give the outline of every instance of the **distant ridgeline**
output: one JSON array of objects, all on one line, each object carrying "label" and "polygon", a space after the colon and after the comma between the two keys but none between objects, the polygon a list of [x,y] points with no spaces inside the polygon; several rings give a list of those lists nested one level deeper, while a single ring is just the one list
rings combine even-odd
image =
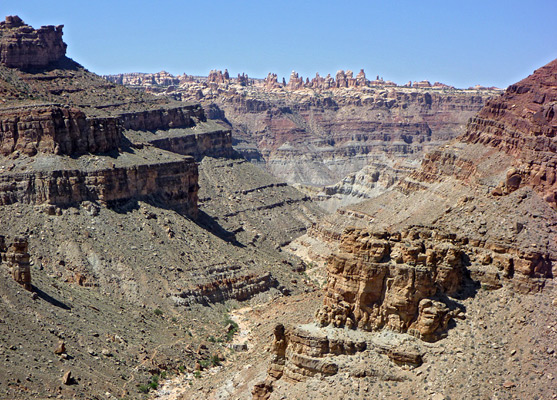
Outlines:
[{"label": "distant ridgeline", "polygon": [[[168,86],[202,82],[221,84],[238,84],[244,86],[259,86],[269,89],[284,88],[290,90],[296,90],[309,88],[313,89],[324,90],[339,88],[390,87],[403,87],[449,89],[454,89],[454,87],[440,82],[431,83],[427,80],[408,82],[403,85],[397,85],[394,81],[385,80],[377,74],[375,80],[368,80],[363,68],[355,77],[353,71],[338,70],[334,78],[329,74],[325,77],[320,76],[318,72],[314,78],[305,77],[305,79],[293,70],[287,83],[284,77],[280,83],[276,73],[269,73],[265,79],[249,78],[246,73],[238,74],[236,78],[231,78],[226,68],[224,73],[220,70],[211,70],[207,77],[189,75],[185,74],[175,76],[165,71],[154,73],[126,73],[102,76],[111,82],[130,86]],[[477,85],[467,89],[474,90],[494,90],[498,88]]]}]

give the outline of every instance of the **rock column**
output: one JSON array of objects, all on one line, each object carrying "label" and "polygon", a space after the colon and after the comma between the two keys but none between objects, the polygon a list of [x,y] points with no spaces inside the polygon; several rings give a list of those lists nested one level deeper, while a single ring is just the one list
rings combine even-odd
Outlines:
[{"label": "rock column", "polygon": [[5,259],[15,281],[19,283],[27,290],[31,291],[31,283],[30,260],[30,256],[28,252],[28,242],[26,237],[16,237],[5,255]]}]

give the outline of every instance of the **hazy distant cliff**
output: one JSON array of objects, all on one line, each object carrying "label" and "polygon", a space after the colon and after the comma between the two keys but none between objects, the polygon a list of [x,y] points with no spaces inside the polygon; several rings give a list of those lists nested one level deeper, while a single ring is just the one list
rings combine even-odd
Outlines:
[{"label": "hazy distant cliff", "polygon": [[113,81],[144,88],[151,92],[167,94],[183,101],[196,100],[205,106],[210,117],[223,119],[232,125],[236,149],[253,161],[264,163],[273,174],[289,182],[316,185],[330,185],[374,162],[383,162],[385,156],[395,159],[419,160],[425,151],[463,133],[466,122],[482,107],[487,98],[499,91],[484,88],[461,90],[438,83],[416,82],[401,86],[379,79],[369,81],[362,70],[355,78],[351,71],[339,71],[335,78],[317,76],[311,80],[302,78],[293,72],[288,83],[280,84],[273,73],[263,80],[250,79],[243,74],[231,79],[227,72],[212,71],[207,78],[186,76],[172,77],[165,73],[151,74],[124,74],[108,77]]}]

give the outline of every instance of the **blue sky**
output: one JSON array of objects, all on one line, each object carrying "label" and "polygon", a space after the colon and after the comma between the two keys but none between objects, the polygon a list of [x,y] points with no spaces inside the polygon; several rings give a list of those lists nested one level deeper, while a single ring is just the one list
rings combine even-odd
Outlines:
[{"label": "blue sky", "polygon": [[0,13],[4,15],[18,15],[32,26],[65,24],[64,38],[68,46],[68,55],[92,71],[101,74],[124,72],[156,72],[164,69],[174,74],[207,75],[210,69],[228,69],[232,76],[244,71],[254,77],[263,77],[272,71],[287,79],[294,69],[303,76],[335,74],[338,69],[358,71],[363,67],[369,79],[378,75],[401,84],[411,80],[439,81],[461,87],[480,85],[505,87],[527,76],[537,68],[557,57],[557,0],[497,0],[437,1],[427,0],[341,1],[242,1],[199,0],[195,1],[135,1],[0,0]]}]

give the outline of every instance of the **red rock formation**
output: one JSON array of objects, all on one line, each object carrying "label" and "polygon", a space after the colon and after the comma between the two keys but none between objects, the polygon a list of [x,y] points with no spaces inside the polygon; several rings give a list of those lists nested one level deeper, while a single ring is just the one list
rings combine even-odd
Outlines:
[{"label": "red rock formation", "polygon": [[493,194],[509,193],[525,185],[533,187],[553,207],[557,209],[557,60],[554,60],[523,80],[510,86],[501,96],[491,99],[474,119],[472,119],[462,140],[469,143],[480,143],[497,149],[511,155],[516,158],[514,169],[508,171],[507,178]]},{"label": "red rock formation", "polygon": [[429,88],[432,86],[430,82],[426,80],[422,81],[418,81],[420,82],[415,81],[413,82],[412,87],[419,88]]},{"label": "red rock formation", "polygon": [[336,74],[336,87],[339,88],[344,88],[348,87],[348,83],[346,74],[345,74],[344,70],[338,70]]},{"label": "red rock formation", "polygon": [[20,68],[24,69],[36,67],[39,68],[59,60],[65,56],[66,46],[62,39],[62,25],[56,27],[52,26],[44,26],[36,30],[25,24],[18,16],[8,16],[4,22],[0,22],[0,64],[12,68]]},{"label": "red rock formation", "polygon": [[288,90],[297,90],[303,88],[304,84],[303,78],[298,75],[299,74],[294,71],[292,71],[287,86],[286,86]]},{"label": "red rock formation", "polygon": [[362,68],[359,73],[357,75],[355,79],[356,79],[356,86],[360,87],[367,86],[368,82],[368,81],[366,78],[365,72]]},{"label": "red rock formation", "polygon": [[267,77],[264,80],[264,85],[266,89],[273,89],[281,87],[281,86],[278,82],[277,74],[271,73],[269,73]]},{"label": "red rock formation", "polygon": [[227,69],[225,69],[224,75],[221,70],[211,70],[208,76],[207,81],[210,83],[222,84],[229,83],[230,79],[229,74]]}]

